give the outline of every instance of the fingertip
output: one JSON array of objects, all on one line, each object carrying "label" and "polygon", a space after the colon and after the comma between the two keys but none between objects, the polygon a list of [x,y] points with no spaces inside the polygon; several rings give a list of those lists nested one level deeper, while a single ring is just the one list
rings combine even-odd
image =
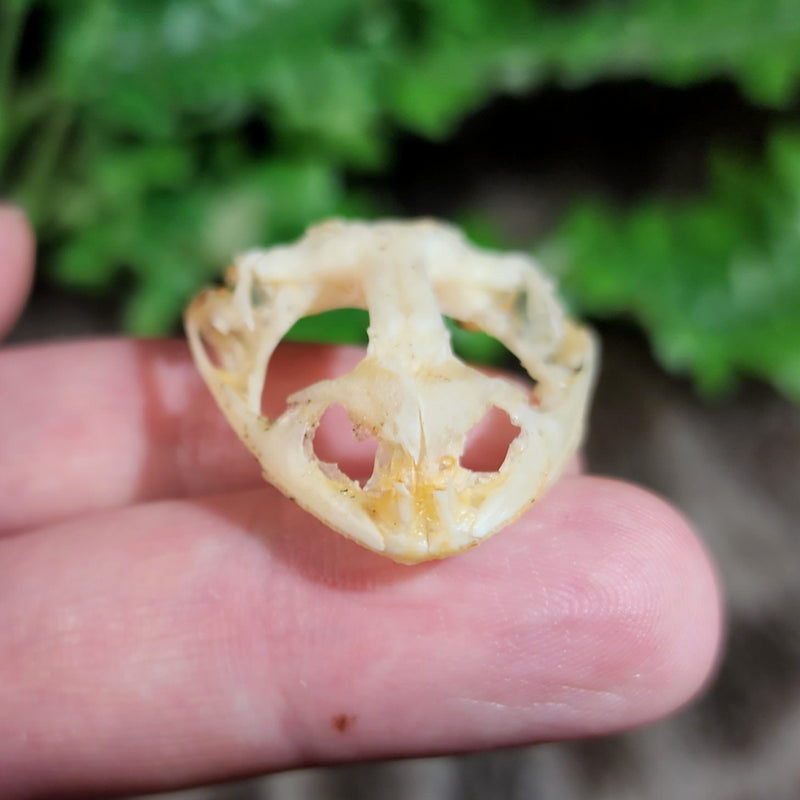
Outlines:
[{"label": "fingertip", "polygon": [[28,296],[32,281],[35,246],[35,237],[27,216],[21,209],[8,205],[0,205],[0,335],[4,335],[14,324]]},{"label": "fingertip", "polygon": [[650,711],[653,718],[658,718],[684,705],[695,697],[709,683],[718,661],[722,642],[723,612],[721,591],[716,571],[708,552],[687,519],[667,502],[648,492],[637,490],[643,521],[650,520],[654,530],[661,531],[656,544],[660,547],[664,577],[660,585],[661,627],[654,630],[652,645],[656,666],[651,675]]},{"label": "fingertip", "polygon": [[[707,682],[716,661],[720,639],[720,597],[715,573],[707,554],[686,520],[664,500],[631,484],[605,478],[566,475],[529,513],[478,552],[466,554],[461,562],[475,581],[488,580],[504,585],[504,596],[527,599],[502,616],[506,626],[498,632],[496,614],[481,614],[477,627],[494,631],[494,641],[513,643],[513,653],[495,646],[491,674],[507,673],[512,655],[516,681],[506,681],[500,700],[507,705],[528,704],[536,712],[524,721],[520,741],[603,734],[642,725],[664,717],[690,700]],[[493,701],[499,700],[495,686],[483,691]]]},{"label": "fingertip", "polygon": [[609,629],[618,658],[609,656],[608,689],[621,695],[627,707],[625,726],[644,724],[663,717],[690,701],[708,682],[716,664],[721,643],[722,609],[718,578],[707,551],[686,518],[662,498],[642,488],[614,480],[598,478],[577,478],[585,495],[584,504],[599,533],[607,536],[610,550],[617,549],[617,555],[605,559],[597,566],[598,582],[616,583],[616,590],[608,593],[615,603],[610,615],[617,614]]}]

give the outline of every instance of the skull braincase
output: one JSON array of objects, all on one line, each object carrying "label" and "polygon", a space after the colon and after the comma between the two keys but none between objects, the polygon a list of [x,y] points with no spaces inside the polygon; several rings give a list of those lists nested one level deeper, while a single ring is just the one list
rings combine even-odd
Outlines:
[{"label": "skull braincase", "polygon": [[[596,362],[596,344],[590,332],[567,318],[555,298],[552,285],[528,256],[482,251],[468,244],[455,228],[432,221],[345,222],[336,220],[314,226],[296,244],[242,254],[227,274],[229,288],[205,290],[194,300],[186,312],[186,330],[197,366],[231,425],[262,465],[266,478],[329,526],[365,546],[406,564],[443,557],[473,546],[515,519],[558,477],[580,443]],[[274,420],[261,414],[261,400],[269,359],[283,336],[300,317],[342,307],[367,308],[370,316],[366,357],[348,374],[316,383],[289,397],[286,410]],[[363,486],[314,454],[313,439],[325,410],[334,405],[344,406],[354,424],[379,442],[372,475]],[[500,340],[519,360],[535,383],[533,390],[500,377],[491,377],[455,358],[443,314],[478,327]],[[497,472],[474,472],[460,464],[467,434],[493,406],[507,413],[519,432]]]}]

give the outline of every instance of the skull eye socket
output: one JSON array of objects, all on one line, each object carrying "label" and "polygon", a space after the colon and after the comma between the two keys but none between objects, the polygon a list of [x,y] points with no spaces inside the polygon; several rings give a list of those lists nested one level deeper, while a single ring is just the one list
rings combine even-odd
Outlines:
[{"label": "skull eye socket", "polygon": [[274,420],[288,408],[288,398],[317,381],[334,379],[350,373],[365,356],[364,350],[356,347],[325,347],[302,343],[287,342],[281,345],[274,353],[267,368],[261,399],[261,413]]},{"label": "skull eye socket", "polygon": [[[271,419],[277,418],[287,409],[289,397],[315,381],[335,379],[352,371],[365,356],[365,352],[360,346],[367,342],[366,330],[369,324],[369,313],[365,310],[347,307],[302,317],[283,338],[281,344],[275,351],[268,364],[261,399],[261,413]],[[322,344],[342,346],[338,347],[318,346]]]},{"label": "skull eye socket", "polygon": [[323,414],[313,436],[313,451],[319,461],[328,464],[333,464],[345,475],[363,488],[371,476],[378,445],[378,441],[351,419],[346,409],[340,404],[335,404],[328,407]]},{"label": "skull eye socket", "polygon": [[462,468],[475,472],[498,472],[506,459],[509,448],[521,431],[520,427],[513,424],[507,412],[495,406],[491,406],[480,421],[469,430],[459,462]]}]

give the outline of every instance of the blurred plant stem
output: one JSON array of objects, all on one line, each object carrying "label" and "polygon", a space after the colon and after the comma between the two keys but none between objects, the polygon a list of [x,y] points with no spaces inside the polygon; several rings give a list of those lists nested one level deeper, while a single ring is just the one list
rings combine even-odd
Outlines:
[{"label": "blurred plant stem", "polygon": [[48,180],[54,169],[73,118],[72,109],[63,103],[52,110],[42,124],[42,128],[32,146],[27,159],[15,198],[26,210],[35,223],[47,221],[49,214],[47,186]]},{"label": "blurred plant stem", "polygon": [[5,0],[0,7],[0,175],[10,148],[8,144],[13,117],[11,108],[13,93],[13,77],[15,70],[17,53],[29,0]]}]

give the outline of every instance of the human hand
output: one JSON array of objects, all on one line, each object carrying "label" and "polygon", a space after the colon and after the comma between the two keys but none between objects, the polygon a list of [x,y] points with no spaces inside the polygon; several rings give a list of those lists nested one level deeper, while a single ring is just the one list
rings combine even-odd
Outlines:
[{"label": "human hand", "polygon": [[[720,621],[718,591],[707,557],[685,522],[666,503],[627,483],[575,474],[564,477],[542,502],[482,547],[450,559],[413,567],[397,565],[342,539],[263,482],[256,463],[229,430],[196,372],[183,342],[115,340],[7,348],[0,359],[0,796],[143,792],[316,763],[473,750],[618,731],[656,719],[685,702],[706,679],[718,648]],[[33,239],[19,214],[0,209],[0,328],[8,327],[24,298],[32,267]],[[269,374],[277,395],[337,372],[358,357],[352,349],[289,345],[278,350]],[[348,430],[336,448],[350,447]]]}]

